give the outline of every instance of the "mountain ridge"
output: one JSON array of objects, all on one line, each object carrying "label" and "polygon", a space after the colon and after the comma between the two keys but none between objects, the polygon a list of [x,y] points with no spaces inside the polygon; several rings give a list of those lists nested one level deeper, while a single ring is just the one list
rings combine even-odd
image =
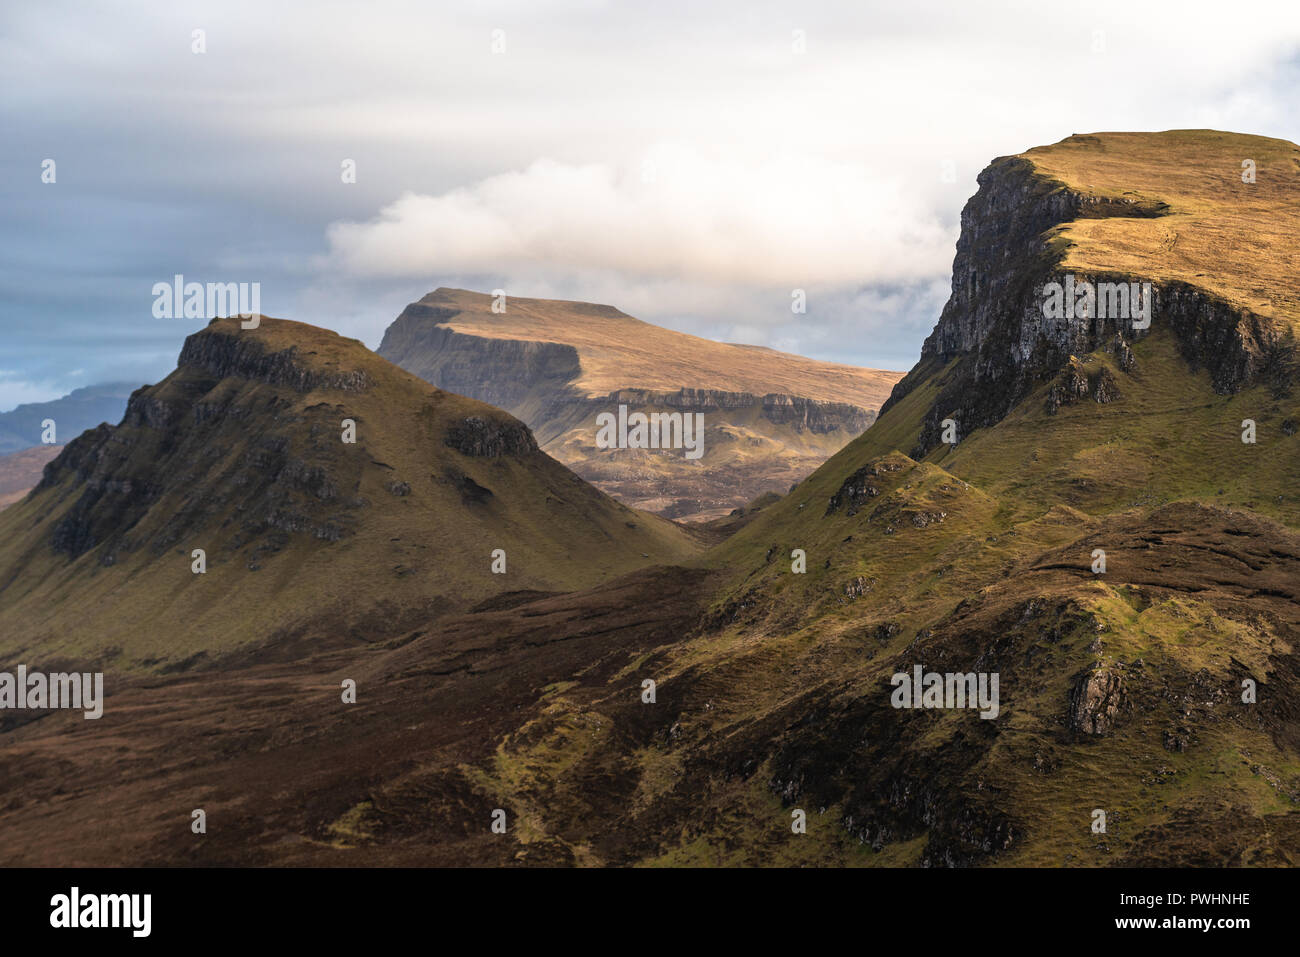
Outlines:
[{"label": "mountain ridge", "polygon": [[119,418],[131,393],[139,384],[122,382],[106,382],[79,388],[57,399],[45,402],[25,403],[7,412],[0,413],[0,455],[21,451],[44,443],[42,423],[47,419],[53,419],[56,427],[55,436],[57,444],[64,444],[82,431],[108,419]]},{"label": "mountain ridge", "polygon": [[[49,656],[96,649],[96,656],[151,668],[210,662],[251,637],[314,631],[332,642],[344,636],[326,622],[342,608],[353,640],[377,640],[412,616],[435,615],[510,589],[552,590],[590,585],[657,560],[681,560],[699,547],[671,523],[619,506],[539,451],[526,426],[502,411],[432,387],[371,353],[358,342],[305,324],[262,317],[257,329],[245,330],[237,319],[220,319],[187,338],[172,376],[133,393],[120,426],[102,425],[73,440],[47,468],[36,490],[1,516],[0,584],[8,633],[0,654]],[[60,616],[60,596],[94,594],[101,605],[97,623]],[[232,630],[218,596],[231,588],[257,597],[240,629]],[[171,628],[171,640],[138,632],[131,623],[153,615]],[[205,550],[206,571],[192,573],[194,548]],[[497,548],[504,550],[504,573],[491,571]],[[348,581],[335,593],[328,582]]]},{"label": "mountain ridge", "polygon": [[[869,424],[898,374],[811,360],[770,349],[720,343],[654,326],[609,306],[566,301],[496,297],[442,287],[407,307],[386,331],[378,353],[436,385],[507,409],[529,423],[543,447],[592,483],[630,504],[684,520],[714,519],[766,492],[782,492]],[[596,416],[622,404],[641,412],[672,410],[703,412],[708,418],[704,463],[681,463],[668,455],[595,448]]]}]

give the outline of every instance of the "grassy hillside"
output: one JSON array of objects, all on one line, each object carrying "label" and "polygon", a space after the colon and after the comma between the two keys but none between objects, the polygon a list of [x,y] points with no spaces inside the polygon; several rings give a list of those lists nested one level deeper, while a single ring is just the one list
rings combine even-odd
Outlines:
[{"label": "grassy hillside", "polygon": [[[1140,376],[1124,379],[1124,399],[1046,412],[1043,389],[1004,422],[925,462],[898,453],[917,427],[906,400],[786,498],[770,504],[706,559],[720,577],[697,632],[686,640],[641,652],[614,678],[577,677],[542,694],[531,722],[503,738],[491,759],[464,772],[488,802],[527,810],[529,827],[519,844],[529,856],[591,863],[900,865],[997,863],[1060,866],[1152,863],[1300,864],[1300,739],[1292,703],[1300,685],[1300,520],[1296,439],[1275,426],[1300,408],[1261,389],[1218,397],[1204,375],[1190,375],[1167,334],[1158,331],[1138,345]],[[901,712],[889,707],[890,676],[920,663],[930,670],[1000,672],[1002,713],[990,722],[969,711]],[[1251,412],[1269,425],[1256,446],[1242,446],[1237,423]],[[658,682],[659,704],[641,704],[637,686],[647,676]],[[1090,688],[1114,687],[1114,710],[1087,700]],[[789,814],[798,807],[808,814],[808,834],[792,835]],[[626,806],[615,811],[592,806],[592,787]],[[807,573],[792,573],[791,551],[807,552]],[[1090,570],[1096,547],[1108,552],[1106,574]],[[1240,701],[1245,678],[1260,688],[1256,704]],[[1096,809],[1108,813],[1106,834],[1090,830]]]},{"label": "grassy hillside", "polygon": [[[135,396],[121,426],[102,426],[71,443],[28,499],[6,510],[0,523],[0,579],[4,633],[0,656],[13,663],[64,658],[160,668],[205,662],[250,642],[301,648],[320,642],[380,641],[407,624],[509,589],[557,590],[589,586],[645,564],[684,559],[698,548],[671,523],[621,507],[538,450],[522,424],[496,409],[433,388],[369,352],[360,343],[304,324],[266,318],[257,330],[241,330],[235,320],[217,320],[189,340],[176,372]],[[206,574],[192,573],[193,549],[206,550]],[[506,573],[491,572],[493,549],[506,552]],[[355,422],[356,444],[342,441],[345,419]]]},{"label": "grassy hillside", "polygon": [[[1152,863],[1300,864],[1300,737],[1292,701],[1300,686],[1300,405],[1293,374],[1260,376],[1223,395],[1158,314],[1150,334],[1131,343],[1131,362],[1110,347],[1071,357],[1056,377],[1045,376],[1001,418],[915,460],[908,455],[966,355],[925,358],[872,427],[705,557],[719,578],[697,635],[657,654],[629,677],[650,673],[672,696],[649,734],[627,687],[572,687],[548,700],[542,729],[504,741],[488,778],[499,800],[527,800],[530,780],[629,761],[639,800],[633,813],[602,823],[605,853],[665,864],[807,863],[876,865],[1001,863],[1058,866]],[[1059,266],[1185,281],[1267,322],[1287,323],[1295,278],[1278,268],[1295,252],[1285,199],[1296,182],[1291,143],[1190,132],[1079,137],[1027,154],[1048,186],[1168,205],[1162,218],[1082,218],[1042,237]],[[890,676],[919,664],[928,670],[1000,672],[1002,713],[990,722],[969,711],[899,711],[889,706]],[[1247,148],[1274,183],[1245,204],[1231,188]],[[1247,233],[1259,244],[1248,267],[1223,251]],[[1163,227],[1183,237],[1160,250],[1144,242]],[[1061,403],[1065,384],[1108,384]],[[790,834],[793,808],[808,812],[808,835]],[[603,729],[597,739],[572,731],[581,714]],[[573,842],[563,831],[539,829],[537,841]],[[1242,443],[1243,419],[1256,422],[1257,442]],[[1256,703],[1240,700],[1247,678],[1259,688]],[[1097,808],[1108,814],[1105,834],[1090,828]],[[1092,571],[1095,549],[1107,552],[1106,573]],[[792,570],[793,550],[806,552],[806,573]],[[658,823],[656,840],[632,836]]]}]

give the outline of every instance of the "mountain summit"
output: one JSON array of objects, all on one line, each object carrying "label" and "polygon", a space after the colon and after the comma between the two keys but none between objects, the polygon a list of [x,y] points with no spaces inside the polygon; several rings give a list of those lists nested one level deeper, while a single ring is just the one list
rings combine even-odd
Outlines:
[{"label": "mountain summit", "polygon": [[175,371],[159,384],[135,391],[119,426],[102,425],[69,442],[29,497],[0,516],[0,595],[4,609],[4,658],[36,660],[76,653],[96,660],[172,666],[211,660],[250,640],[378,641],[413,617],[423,619],[503,591],[564,589],[590,585],[654,561],[679,560],[697,549],[682,531],[662,519],[635,512],[605,496],[540,451],[527,426],[496,408],[430,386],[371,353],[361,343],[303,323],[263,317],[256,329],[244,329],[238,319],[218,319],[186,339]]},{"label": "mountain summit", "polygon": [[[896,387],[882,413],[928,381],[934,388],[914,450],[923,455],[940,444],[942,419],[954,419],[964,434],[1001,420],[1044,380],[1060,377],[1052,401],[1072,401],[1081,387],[1070,358],[1102,351],[1116,359],[1124,378],[1131,372],[1131,344],[1155,330],[1166,329],[1191,369],[1207,369],[1215,392],[1233,395],[1251,383],[1284,379],[1300,316],[1300,280],[1293,267],[1294,238],[1300,230],[1300,149],[1287,141],[1204,130],[1080,135],[992,162],[978,177],[979,189],[966,205],[953,270],[952,293],[915,369]],[[1045,285],[1061,281],[1114,286],[1112,295],[1097,298],[1090,315],[1045,316]],[[1145,284],[1151,289],[1150,324],[1115,315],[1118,295]],[[1092,380],[1084,391],[1105,401],[1110,379],[1102,386]]]},{"label": "mountain summit", "polygon": [[[721,343],[654,326],[609,306],[574,302],[494,296],[442,287],[407,307],[386,332],[378,353],[437,386],[502,407],[530,424],[543,448],[602,489],[635,506],[680,519],[700,520],[717,517],[765,493],[782,493],[868,426],[900,374],[817,361],[760,347]],[[597,416],[617,413],[621,405],[630,413],[703,413],[705,430],[702,460],[688,462],[679,452],[597,448]]]}]

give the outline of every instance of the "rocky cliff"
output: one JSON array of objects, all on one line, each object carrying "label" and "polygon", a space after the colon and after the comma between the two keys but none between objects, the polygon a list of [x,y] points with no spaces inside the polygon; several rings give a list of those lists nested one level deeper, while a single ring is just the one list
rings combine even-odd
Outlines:
[{"label": "rocky cliff", "polygon": [[441,324],[458,314],[452,308],[412,303],[385,332],[379,353],[438,387],[509,410],[519,407],[536,391],[561,393],[582,372],[577,351],[572,345],[552,342],[483,337],[461,333]]},{"label": "rocky cliff", "polygon": [[[1203,182],[1194,201],[1184,180],[1191,178],[1171,162],[1188,133],[1151,134],[1132,157],[1133,133],[1072,137],[1061,143],[993,161],[978,177],[979,188],[962,212],[950,297],[932,334],[925,340],[919,365],[895,388],[882,413],[943,369],[937,394],[930,403],[913,454],[923,456],[942,442],[942,420],[954,420],[960,437],[998,422],[1040,384],[1060,378],[1061,394],[1080,391],[1071,379],[1070,358],[1103,349],[1116,357],[1126,375],[1134,373],[1130,347],[1154,326],[1171,329],[1190,370],[1207,369],[1216,392],[1232,395],[1254,380],[1280,386],[1294,366],[1297,281],[1244,261],[1245,252],[1202,254],[1194,246],[1207,234],[1250,233],[1253,203],[1264,197],[1278,204],[1278,214],[1287,219],[1286,195],[1299,160],[1293,144],[1257,137],[1234,137],[1206,132],[1198,142],[1212,176],[1208,209]],[[1045,288],[1068,274],[1077,283],[1151,284],[1151,324],[1110,315],[1094,305],[1090,315],[1048,317]],[[1273,159],[1272,180],[1267,186],[1239,181],[1241,153]],[[1169,171],[1159,188],[1125,178],[1126,168],[1139,162]],[[1100,403],[1124,388],[1122,381],[1112,389],[1085,388]],[[1263,301],[1250,273],[1269,283]]]}]

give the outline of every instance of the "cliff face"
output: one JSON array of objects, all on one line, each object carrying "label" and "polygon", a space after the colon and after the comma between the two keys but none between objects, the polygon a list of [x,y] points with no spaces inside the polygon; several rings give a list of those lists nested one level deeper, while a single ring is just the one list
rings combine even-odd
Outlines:
[{"label": "cliff face", "polygon": [[639,389],[621,389],[597,400],[588,400],[594,409],[604,409],[620,403],[633,407],[660,407],[685,411],[712,413],[756,410],[763,419],[776,425],[790,426],[796,433],[807,432],[822,436],[842,430],[852,436],[861,432],[875,420],[875,412],[847,403],[821,401],[805,397],[771,393],[760,396],[742,392],[730,392],[708,389],[683,388],[673,392],[661,392]]},{"label": "cliff face", "polygon": [[256,338],[241,338],[229,335],[198,333],[187,338],[178,359],[178,368],[197,370],[219,379],[231,377],[291,388],[298,392],[326,389],[347,392],[361,392],[373,385],[373,380],[366,371],[359,369],[344,370],[316,369],[309,362],[299,361],[299,349],[295,346],[271,352]]},{"label": "cliff face", "polygon": [[[406,308],[386,332],[378,353],[438,387],[496,405],[525,420],[545,449],[585,478],[628,503],[676,518],[707,519],[727,513],[766,492],[782,493],[872,423],[876,406],[898,375],[821,363],[768,350],[714,343],[651,326],[603,305],[510,299],[501,313],[492,311],[492,298],[456,290],[439,290]],[[679,450],[600,449],[595,445],[597,416],[624,406],[629,413],[666,411],[705,415],[704,458],[687,461]]]},{"label": "cliff face", "polygon": [[455,310],[413,302],[386,331],[378,353],[438,387],[509,410],[522,405],[535,391],[560,392],[581,373],[576,348],[562,343],[481,337],[459,333],[441,323],[455,315]]},{"label": "cliff face", "polygon": [[[1207,369],[1216,392],[1232,395],[1256,380],[1280,384],[1294,360],[1292,322],[1273,308],[1256,309],[1233,296],[1234,289],[1196,280],[1195,264],[1172,269],[1167,261],[1188,228],[1206,229],[1205,222],[1184,224],[1179,206],[1130,189],[1113,196],[1063,181],[1051,150],[1069,153],[1060,143],[1040,158],[1036,152],[996,160],[978,176],[979,189],[963,208],[950,297],[932,334],[925,340],[919,365],[896,387],[881,411],[886,411],[946,366],[937,397],[927,412],[913,455],[923,456],[941,442],[943,419],[955,419],[960,437],[997,423],[1034,389],[1059,377],[1067,391],[1071,357],[1102,350],[1117,356],[1126,374],[1134,373],[1130,348],[1152,328],[1137,328],[1130,317],[1090,316],[1049,318],[1044,309],[1045,286],[1072,274],[1075,283],[1151,283],[1152,325],[1169,327],[1190,370]],[[1160,230],[1156,248],[1125,256],[1111,250],[1093,256],[1100,219],[1120,230]],[[1087,150],[1097,137],[1075,137],[1068,145]],[[1207,260],[1199,268],[1214,269]]]}]

